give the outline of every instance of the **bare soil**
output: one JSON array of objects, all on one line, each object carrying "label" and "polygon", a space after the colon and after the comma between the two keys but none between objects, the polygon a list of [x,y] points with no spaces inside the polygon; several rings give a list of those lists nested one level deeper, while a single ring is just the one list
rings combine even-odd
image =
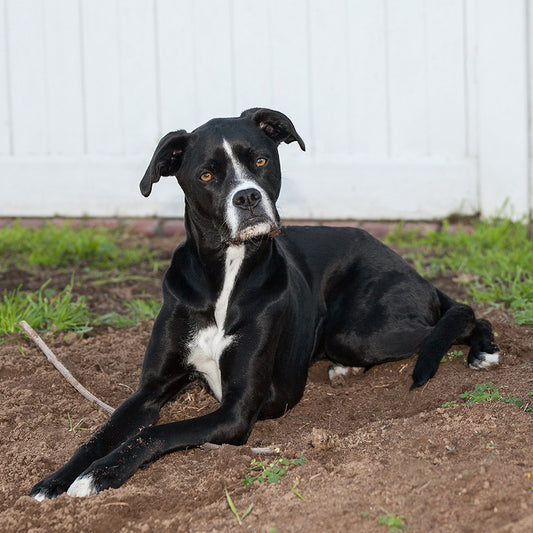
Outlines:
[{"label": "bare soil", "polygon": [[[533,327],[516,325],[504,312],[477,309],[478,314],[492,319],[502,353],[500,367],[486,371],[468,370],[462,356],[442,364],[436,377],[420,390],[409,392],[414,359],[382,365],[347,379],[342,386],[332,387],[327,378],[327,364],[319,363],[311,369],[305,394],[300,404],[280,419],[258,422],[246,447],[225,446],[217,450],[193,449],[168,455],[137,473],[122,487],[83,500],[65,496],[39,503],[27,496],[33,484],[62,465],[108,416],[79,395],[28,340],[14,336],[0,346],[0,532],[122,532],[301,531],[390,531],[376,520],[387,513],[402,515],[409,532],[533,532],[533,416],[515,405],[497,401],[465,405],[458,395],[480,383],[493,382],[503,397],[518,397],[533,404]],[[48,344],[71,371],[92,393],[115,407],[135,389],[152,324],[147,322],[126,329],[99,327],[86,335],[55,334],[45,337]],[[78,293],[86,295],[89,304],[98,314],[120,309],[123,300],[144,295],[158,297],[162,272],[154,274],[141,264],[136,273],[146,280],[94,285],[94,273],[77,273]],[[304,455],[306,464],[291,467],[279,483],[242,485],[252,459],[270,462],[276,458],[252,453],[255,446],[279,449],[280,456],[292,459]],[[161,423],[196,416],[215,410],[217,403],[204,385],[199,382],[163,409]],[[70,279],[70,273],[14,269],[0,274],[0,291],[20,285],[33,290],[49,278],[61,289]],[[464,298],[464,290],[449,277],[434,282],[454,297]],[[241,516],[252,503],[253,507],[240,528],[226,501],[226,488]],[[170,239],[151,240],[168,258],[175,243]],[[71,430],[68,415],[75,426],[81,421],[81,428]],[[455,406],[441,407],[452,400],[459,400]]]}]

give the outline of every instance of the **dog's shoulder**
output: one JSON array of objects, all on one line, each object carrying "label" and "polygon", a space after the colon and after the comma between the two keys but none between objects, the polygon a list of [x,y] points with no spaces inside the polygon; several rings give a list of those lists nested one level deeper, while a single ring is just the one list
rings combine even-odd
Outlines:
[{"label": "dog's shoulder", "polygon": [[376,247],[380,248],[384,246],[380,241],[375,238],[366,231],[360,228],[327,226],[285,226],[278,238],[286,249],[299,252],[305,256],[309,256],[313,258],[317,256],[334,257],[338,255],[357,255],[366,249]]}]

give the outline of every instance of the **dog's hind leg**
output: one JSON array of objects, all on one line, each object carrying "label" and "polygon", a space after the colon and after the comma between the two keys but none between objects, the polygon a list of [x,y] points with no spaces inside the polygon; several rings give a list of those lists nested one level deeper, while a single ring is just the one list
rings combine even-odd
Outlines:
[{"label": "dog's hind leg", "polygon": [[494,339],[490,322],[482,319],[477,320],[471,307],[456,302],[444,294],[437,290],[443,314],[431,332],[424,340],[419,350],[419,356],[413,372],[413,382],[411,389],[424,385],[436,372],[442,358],[453,344],[464,343],[471,346],[468,358],[468,363],[470,367],[475,369],[487,367],[499,363],[499,352],[497,347],[494,343]]},{"label": "dog's hind leg", "polygon": [[466,343],[470,345],[470,349],[467,360],[469,367],[476,370],[499,364],[499,350],[494,341],[494,336],[490,322],[484,319],[476,320],[475,328]]},{"label": "dog's hind leg", "polygon": [[441,292],[437,290],[442,314],[440,319],[429,334],[423,341],[418,351],[419,355],[412,375],[413,379],[411,390],[423,385],[434,376],[444,355],[459,337],[469,337],[475,326],[476,322],[474,313],[471,307],[456,302]]}]

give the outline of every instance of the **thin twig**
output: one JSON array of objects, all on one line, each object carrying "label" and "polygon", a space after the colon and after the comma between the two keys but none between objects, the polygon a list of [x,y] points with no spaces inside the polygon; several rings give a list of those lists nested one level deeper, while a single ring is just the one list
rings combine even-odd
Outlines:
[{"label": "thin twig", "polygon": [[49,361],[72,386],[83,396],[90,401],[95,403],[110,414],[114,412],[114,408],[108,405],[97,398],[80,384],[72,375],[64,365],[59,361],[55,355],[30,325],[24,320],[18,323],[26,333],[41,350]]},{"label": "thin twig", "polygon": [[[280,453],[279,447],[273,449],[269,447],[252,447],[249,449],[251,453],[263,455],[279,455]],[[214,443],[207,442],[199,446],[202,450],[216,450],[220,449],[223,445],[214,444]]]}]

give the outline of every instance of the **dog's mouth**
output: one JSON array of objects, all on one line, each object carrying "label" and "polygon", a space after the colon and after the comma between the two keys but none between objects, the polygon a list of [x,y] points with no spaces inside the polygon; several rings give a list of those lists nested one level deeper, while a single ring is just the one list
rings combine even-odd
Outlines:
[{"label": "dog's mouth", "polygon": [[267,237],[272,239],[278,235],[281,231],[281,226],[277,223],[273,223],[273,221],[265,217],[254,217],[244,222],[238,230],[234,238],[230,239],[227,243],[232,245],[245,243],[247,241],[260,237]]}]

